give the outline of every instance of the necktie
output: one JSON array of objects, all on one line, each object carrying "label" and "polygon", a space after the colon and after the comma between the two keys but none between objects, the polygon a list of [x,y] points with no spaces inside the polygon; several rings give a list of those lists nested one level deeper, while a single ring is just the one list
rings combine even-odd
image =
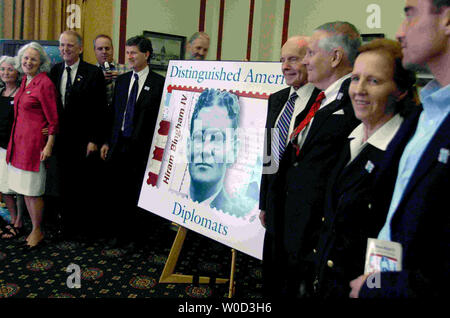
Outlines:
[{"label": "necktie", "polygon": [[318,109],[319,109],[323,99],[325,98],[325,94],[322,90],[322,92],[320,92],[311,108],[306,116],[295,129],[291,135],[290,140],[293,144],[296,149],[296,153],[298,157],[300,149],[300,148],[298,144],[295,141],[295,140],[303,129],[306,127],[314,116]]},{"label": "necktie", "polygon": [[71,73],[71,69],[68,65],[66,68],[67,73],[67,77],[65,93],[64,100],[64,105],[68,104],[67,103],[68,98],[70,94],[71,89],[72,89]]},{"label": "necktie", "polygon": [[276,138],[273,139],[272,147],[272,156],[275,160],[275,162],[279,162],[285,150],[286,146],[286,142],[290,125],[291,120],[295,105],[295,101],[299,95],[294,91],[288,100],[284,109],[275,127],[278,128],[278,143]]},{"label": "necktie", "polygon": [[138,94],[138,82],[139,78],[138,74],[134,73],[135,80],[130,93],[127,104],[125,118],[123,134],[124,137],[131,137],[132,130],[133,128],[134,108],[136,103],[136,99]]}]

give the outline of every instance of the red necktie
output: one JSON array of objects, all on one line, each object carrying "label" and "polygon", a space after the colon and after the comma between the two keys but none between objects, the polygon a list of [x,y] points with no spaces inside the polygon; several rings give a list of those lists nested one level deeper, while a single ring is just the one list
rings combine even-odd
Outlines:
[{"label": "red necktie", "polygon": [[296,154],[298,157],[300,149],[299,145],[295,142],[295,140],[303,129],[306,127],[314,116],[317,111],[320,107],[322,101],[325,97],[324,91],[320,92],[305,118],[300,123],[295,129],[290,136],[290,140],[293,144],[296,149]]}]

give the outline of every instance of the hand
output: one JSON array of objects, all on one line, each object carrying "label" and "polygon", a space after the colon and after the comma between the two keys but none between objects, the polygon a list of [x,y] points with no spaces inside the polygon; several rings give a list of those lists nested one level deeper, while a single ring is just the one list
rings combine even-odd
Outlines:
[{"label": "hand", "polygon": [[43,128],[41,132],[42,132],[43,136],[48,136],[48,127],[44,128]]},{"label": "hand", "polygon": [[96,144],[91,142],[89,142],[87,146],[87,148],[86,157],[90,155],[93,151],[94,152],[98,151],[98,148]]},{"label": "hand", "polygon": [[101,147],[100,154],[101,159],[106,160],[107,155],[109,151],[109,146],[106,144],[105,144]]},{"label": "hand", "polygon": [[118,71],[104,71],[105,80],[114,80],[116,79],[118,75]]},{"label": "hand", "polygon": [[362,286],[365,282],[367,278],[370,275],[362,275],[357,278],[353,280],[350,282],[350,286],[352,289],[349,295],[350,298],[359,298],[359,293]]},{"label": "hand", "polygon": [[266,228],[266,219],[265,221],[266,212],[263,210],[261,210],[259,216],[260,221],[262,226],[265,228]]},{"label": "hand", "polygon": [[40,161],[44,161],[51,156],[52,152],[52,146],[46,145],[40,155]]}]

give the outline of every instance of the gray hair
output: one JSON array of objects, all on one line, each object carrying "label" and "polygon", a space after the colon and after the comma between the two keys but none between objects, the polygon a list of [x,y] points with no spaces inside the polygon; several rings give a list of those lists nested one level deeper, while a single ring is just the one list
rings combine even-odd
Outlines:
[{"label": "gray hair", "polygon": [[59,41],[60,42],[62,36],[65,35],[70,35],[76,37],[78,43],[80,47],[83,47],[83,40],[80,34],[77,32],[73,30],[66,30],[60,34]]},{"label": "gray hair", "polygon": [[195,33],[189,38],[188,43],[192,44],[197,38],[202,37],[208,40],[209,42],[210,40],[210,38],[208,34],[204,32],[197,32]]},{"label": "gray hair", "polygon": [[319,43],[319,47],[327,51],[331,51],[336,48],[341,47],[344,51],[352,67],[358,53],[358,49],[361,45],[362,41],[359,32],[355,26],[348,22],[336,21],[334,22],[326,23],[322,25],[315,29],[315,31],[324,31],[330,34],[331,36],[322,39]]},{"label": "gray hair", "polygon": [[[18,71],[18,75],[16,81],[16,86],[20,86],[22,77],[22,75],[18,70],[17,67],[17,59],[14,57],[4,55],[6,56],[0,56],[0,66],[4,63],[10,64],[16,71]],[[6,84],[0,79],[0,86],[4,86]]]},{"label": "gray hair", "polygon": [[40,57],[40,66],[38,70],[38,73],[45,72],[50,72],[51,65],[50,63],[50,59],[43,48],[39,43],[35,42],[31,42],[25,45],[26,46],[21,47],[17,54],[16,67],[20,73],[24,73],[21,64],[22,58],[24,54],[27,49],[31,48],[35,50],[39,53]]}]

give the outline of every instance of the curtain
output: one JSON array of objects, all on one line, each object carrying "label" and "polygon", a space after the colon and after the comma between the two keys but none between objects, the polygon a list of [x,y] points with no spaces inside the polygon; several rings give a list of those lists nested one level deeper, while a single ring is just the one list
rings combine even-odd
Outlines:
[{"label": "curtain", "polygon": [[42,40],[57,40],[62,31],[70,29],[77,31],[83,36],[84,24],[83,14],[86,0],[2,0],[0,3],[0,38],[9,39]]}]

